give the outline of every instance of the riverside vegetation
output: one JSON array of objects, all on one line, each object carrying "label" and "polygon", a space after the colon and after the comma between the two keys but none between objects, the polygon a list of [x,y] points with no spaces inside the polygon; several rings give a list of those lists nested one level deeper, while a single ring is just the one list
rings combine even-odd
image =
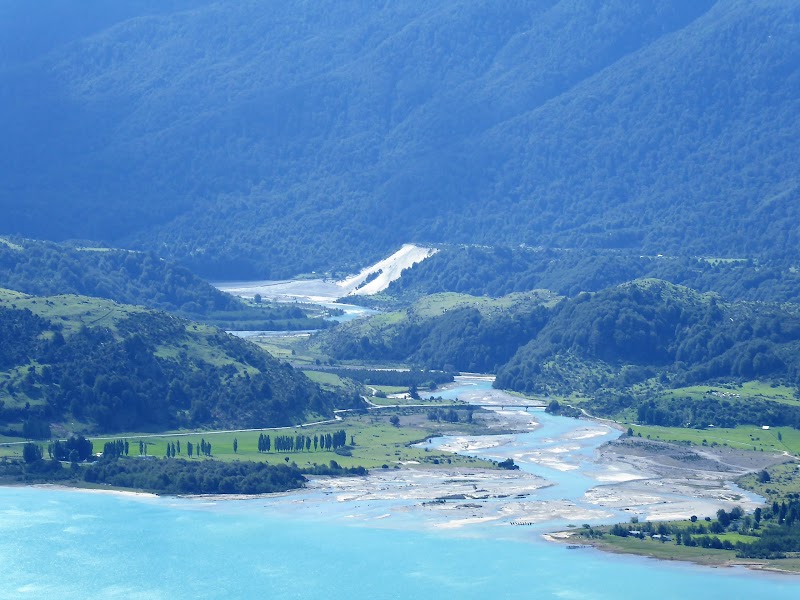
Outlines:
[{"label": "riverside vegetation", "polygon": [[742,477],[740,484],[762,495],[768,500],[764,508],[756,508],[752,514],[746,514],[738,506],[729,511],[717,510],[716,518],[708,517],[699,520],[695,515],[684,521],[639,523],[635,518],[628,524],[597,527],[586,525],[572,533],[567,539],[584,541],[612,551],[699,562],[705,564],[725,564],[754,562],[763,567],[800,572],[800,493],[794,490],[800,489],[800,471],[795,463],[788,463]]}]

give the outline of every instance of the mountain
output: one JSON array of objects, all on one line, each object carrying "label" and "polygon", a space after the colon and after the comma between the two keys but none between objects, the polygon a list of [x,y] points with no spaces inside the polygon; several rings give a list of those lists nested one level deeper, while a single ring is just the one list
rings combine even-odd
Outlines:
[{"label": "mountain", "polygon": [[0,289],[0,424],[12,430],[17,425],[49,432],[49,425],[85,431],[160,431],[184,427],[260,427],[294,424],[321,417],[332,418],[334,406],[358,404],[358,398],[341,398],[323,390],[300,373],[250,343],[220,331],[164,313],[85,296],[64,295],[41,297]]},{"label": "mountain", "polygon": [[[800,241],[800,182],[797,178],[800,100],[799,39],[800,6],[793,0],[678,0],[662,4],[643,0],[443,1],[438,3],[232,0],[183,2],[90,3],[91,19],[81,19],[78,4],[55,0],[34,3],[9,0],[2,9],[9,18],[0,34],[0,125],[2,129],[0,201],[4,232],[57,240],[78,238],[155,251],[216,279],[275,278],[313,270],[356,269],[410,241],[602,248],[635,248],[643,253],[741,258],[784,258]],[[11,32],[20,22],[41,41],[26,50],[22,33]]]},{"label": "mountain", "polygon": [[722,380],[764,380],[796,387],[800,381],[800,319],[797,306],[747,302],[723,303],[714,293],[701,294],[688,288],[645,278],[591,294],[582,294],[559,305],[545,326],[498,371],[496,383],[498,387],[528,392],[564,394],[579,393],[602,396],[603,388],[621,390],[654,378],[674,388]]},{"label": "mountain", "polygon": [[789,255],[783,259],[733,259],[672,255],[644,255],[637,251],[627,249],[563,249],[501,246],[445,245],[433,257],[402,270],[402,276],[391,283],[379,298],[369,300],[393,304],[412,301],[426,295],[447,292],[496,297],[511,293],[535,289],[549,289],[561,295],[573,297],[582,292],[597,291],[636,279],[654,278],[689,287],[702,292],[716,291],[724,300],[800,302],[800,273],[796,267],[796,257]]},{"label": "mountain", "polygon": [[494,372],[514,356],[517,350],[532,339],[546,323],[551,309],[557,304],[559,297],[543,289],[530,292],[513,294],[497,299],[449,293],[437,294],[421,298],[406,308],[344,323],[320,334],[311,340],[316,350],[336,359],[365,361],[382,360],[401,361],[426,368],[449,371]]}]

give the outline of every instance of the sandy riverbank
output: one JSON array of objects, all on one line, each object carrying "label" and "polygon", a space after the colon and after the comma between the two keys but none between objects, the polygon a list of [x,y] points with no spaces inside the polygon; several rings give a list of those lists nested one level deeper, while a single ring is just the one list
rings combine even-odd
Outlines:
[{"label": "sandy riverbank", "polygon": [[[314,513],[365,521],[380,521],[381,527],[417,523],[430,528],[457,529],[479,526],[533,526],[541,530],[572,524],[622,522],[635,515],[641,519],[658,520],[711,516],[721,507],[728,510],[737,505],[751,511],[761,502],[732,483],[739,475],[782,461],[783,457],[721,449],[700,449],[626,438],[595,447],[599,436],[609,436],[608,424],[581,419],[577,426],[557,435],[539,438],[535,445],[522,445],[516,435],[449,436],[435,445],[437,449],[474,454],[483,452],[514,458],[517,463],[544,467],[543,473],[564,473],[568,482],[574,473],[587,489],[570,498],[576,487],[556,485],[545,476],[523,471],[447,467],[425,468],[405,464],[403,468],[373,470],[369,476],[358,478],[312,478],[306,489],[288,493],[274,503]],[[519,412],[510,414],[496,413],[495,426],[530,431],[539,426],[535,414]]]}]

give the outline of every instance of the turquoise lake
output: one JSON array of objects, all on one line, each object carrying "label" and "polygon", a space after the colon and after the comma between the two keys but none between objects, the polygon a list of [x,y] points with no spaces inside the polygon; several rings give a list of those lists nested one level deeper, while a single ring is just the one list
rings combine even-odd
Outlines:
[{"label": "turquoise lake", "polygon": [[258,597],[364,599],[389,598],[609,598],[691,598],[720,599],[745,598],[796,599],[800,593],[800,580],[789,576],[748,573],[731,569],[713,569],[605,554],[590,550],[572,550],[531,537],[496,539],[470,535],[384,529],[272,514],[263,501],[205,503],[201,501],[164,498],[138,498],[45,488],[1,488],[0,493],[0,598],[254,598]]},{"label": "turquoise lake", "polygon": [[[542,527],[477,526],[450,530],[430,530],[410,512],[397,519],[348,520],[349,506],[318,490],[307,492],[314,502],[297,501],[293,495],[242,500],[191,499],[91,492],[47,487],[0,487],[0,598],[252,598],[369,600],[388,598],[606,599],[671,598],[734,599],[739,598],[800,599],[800,577],[705,567],[602,553],[592,549],[572,549],[542,540]],[[520,434],[514,445],[478,452],[493,457],[550,443],[553,434],[582,422],[537,414],[542,426],[536,432]],[[579,497],[593,482],[578,469],[564,473],[522,463],[522,468],[554,481],[555,485],[540,491],[542,497]],[[579,466],[592,449],[615,434],[599,436],[569,459]],[[385,511],[379,501],[370,508],[373,516]],[[479,393],[489,392],[487,383],[471,386]]]}]

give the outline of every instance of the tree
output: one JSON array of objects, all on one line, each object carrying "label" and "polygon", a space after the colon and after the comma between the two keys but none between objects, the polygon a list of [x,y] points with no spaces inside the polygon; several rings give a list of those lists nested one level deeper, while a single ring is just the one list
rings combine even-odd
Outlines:
[{"label": "tree", "polygon": [[400,420],[398,416],[393,414],[390,418],[390,423],[395,427],[399,427],[400,425]]},{"label": "tree", "polygon": [[717,519],[723,528],[727,528],[730,523],[731,518],[729,514],[723,509],[719,509],[717,512]]},{"label": "tree", "polygon": [[238,439],[236,438],[234,438],[233,443],[233,449],[234,453],[237,453],[238,449]]},{"label": "tree", "polygon": [[43,453],[42,447],[37,444],[29,442],[23,446],[23,458],[26,464],[30,464],[38,461],[42,459]]},{"label": "tree", "polygon": [[560,404],[556,399],[552,399],[544,411],[551,414],[558,414],[560,410]]},{"label": "tree", "polygon": [[261,304],[262,302],[262,298],[261,294],[257,293],[254,296],[254,302],[257,304]]},{"label": "tree", "polygon": [[193,445],[191,442],[187,442],[187,453],[190,458],[193,456]]}]

